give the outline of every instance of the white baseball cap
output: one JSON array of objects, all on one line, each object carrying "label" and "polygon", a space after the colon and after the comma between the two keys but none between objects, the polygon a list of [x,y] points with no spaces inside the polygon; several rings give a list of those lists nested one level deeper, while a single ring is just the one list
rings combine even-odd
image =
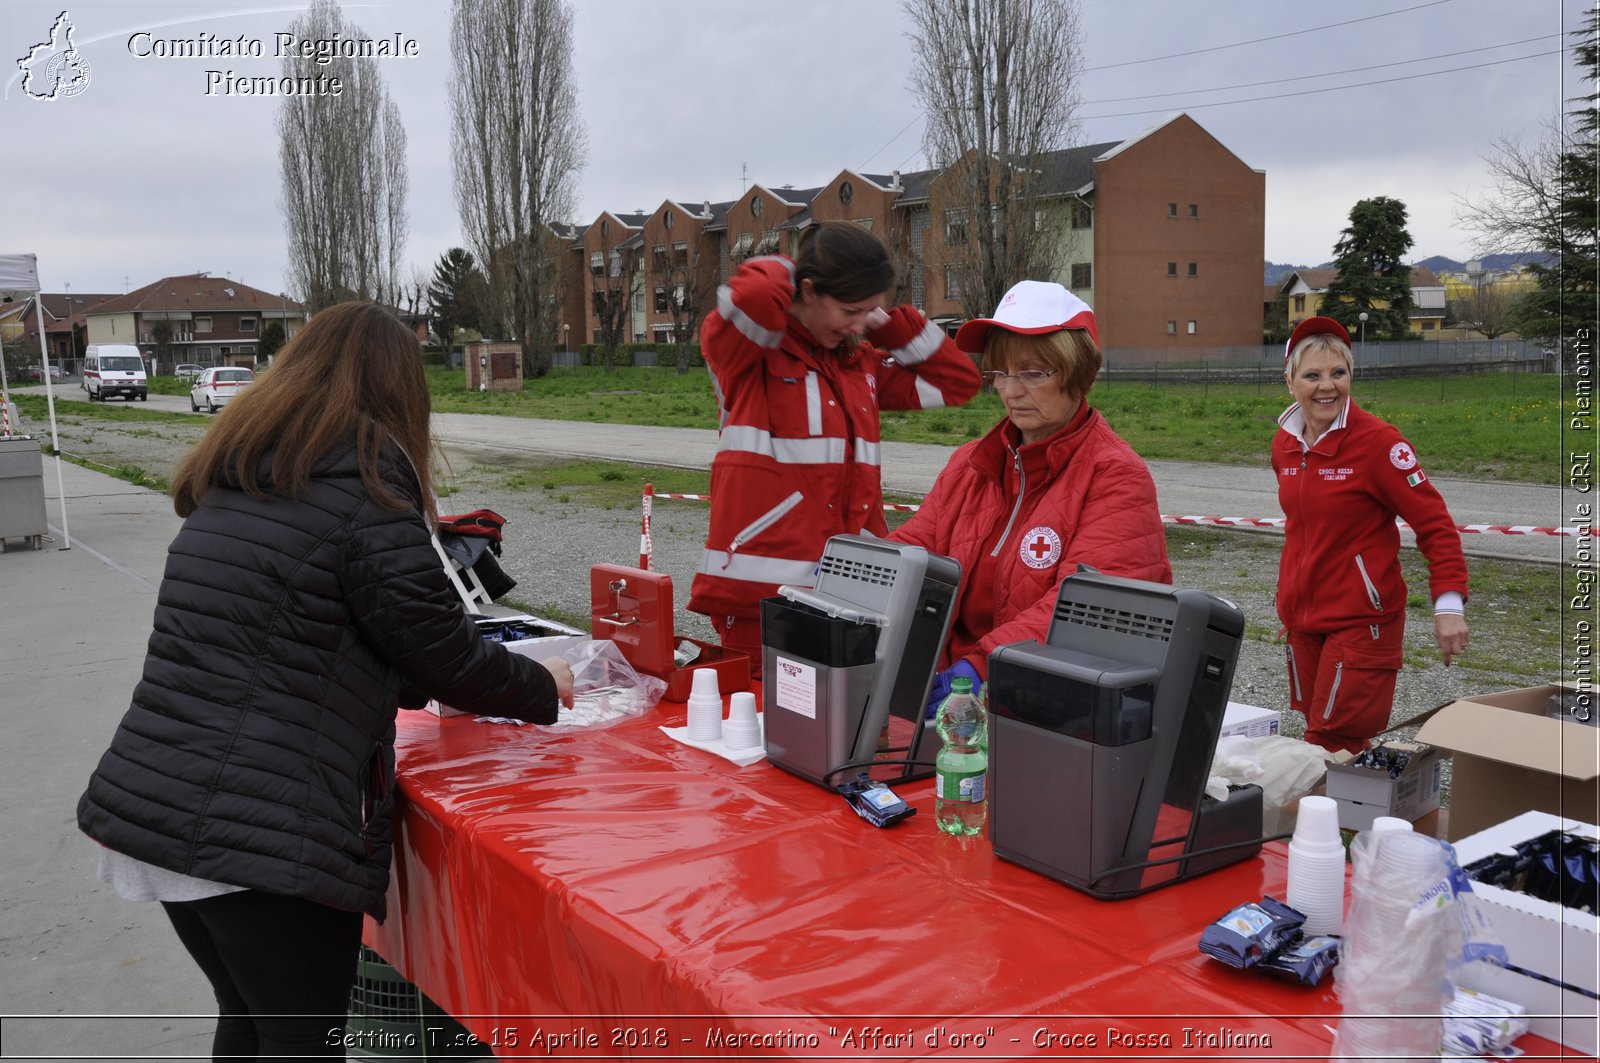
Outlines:
[{"label": "white baseball cap", "polygon": [[997,327],[1020,334],[1035,335],[1070,329],[1084,329],[1098,345],[1097,329],[1092,309],[1065,287],[1053,282],[1026,280],[1017,283],[1003,296],[992,318],[969,319],[958,330],[954,341],[958,348],[969,353],[982,353],[991,328]]}]

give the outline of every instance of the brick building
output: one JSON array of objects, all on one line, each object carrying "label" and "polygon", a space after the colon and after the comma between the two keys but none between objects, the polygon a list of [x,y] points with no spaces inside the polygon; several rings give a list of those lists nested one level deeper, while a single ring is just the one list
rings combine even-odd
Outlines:
[{"label": "brick building", "polygon": [[[1113,348],[1259,346],[1262,332],[1260,269],[1264,250],[1265,174],[1243,162],[1187,115],[1179,114],[1134,138],[1057,151],[1040,160],[1040,211],[1035,223],[1052,234],[1033,279],[1054,280],[1071,288],[1095,308],[1103,345]],[[753,185],[732,202],[666,200],[651,212],[602,213],[569,245],[581,291],[568,294],[568,330],[600,343],[600,313],[620,289],[629,293],[629,321],[619,340],[669,342],[686,329],[693,335],[714,302],[714,288],[748,257],[775,253],[792,255],[805,228],[823,221],[851,221],[870,228],[885,240],[899,267],[899,284],[891,302],[911,302],[952,333],[964,319],[955,249],[969,237],[967,218],[942,195],[940,171],[869,174],[846,169],[818,189]]]}]

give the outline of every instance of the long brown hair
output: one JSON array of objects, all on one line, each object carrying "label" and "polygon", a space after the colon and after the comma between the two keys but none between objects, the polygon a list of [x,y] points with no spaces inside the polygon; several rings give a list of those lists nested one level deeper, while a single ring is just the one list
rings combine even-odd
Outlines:
[{"label": "long brown hair", "polygon": [[370,302],[346,302],[320,312],[277,354],[270,369],[227,405],[199,443],[185,456],[175,473],[171,491],[177,513],[185,518],[201,504],[208,489],[220,481],[235,483],[247,493],[261,498],[269,492],[257,476],[262,456],[273,450],[270,491],[297,498],[316,463],[331,451],[354,438],[359,472],[370,497],[396,511],[412,505],[382,481],[380,455],[386,441],[395,441],[411,461],[419,482],[423,514],[431,526],[437,518],[429,468],[431,403],[418,338],[387,310]]},{"label": "long brown hair", "polygon": [[817,294],[830,296],[841,301],[853,301],[878,296],[894,288],[895,270],[886,247],[876,235],[864,227],[853,222],[826,222],[807,229],[801,239],[795,260],[794,283],[797,293],[804,280],[810,279]]}]

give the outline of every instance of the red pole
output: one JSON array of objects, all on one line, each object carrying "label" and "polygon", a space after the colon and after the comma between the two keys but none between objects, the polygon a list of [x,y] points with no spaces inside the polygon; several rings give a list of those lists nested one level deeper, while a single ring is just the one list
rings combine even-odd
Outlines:
[{"label": "red pole", "polygon": [[654,492],[652,483],[647,482],[643,488],[640,552],[639,569],[650,570],[650,558],[653,551],[651,532],[651,515]]}]

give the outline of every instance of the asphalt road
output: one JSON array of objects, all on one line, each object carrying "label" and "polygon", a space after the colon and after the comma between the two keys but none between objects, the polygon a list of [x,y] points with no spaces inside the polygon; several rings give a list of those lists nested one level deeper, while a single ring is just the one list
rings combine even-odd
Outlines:
[{"label": "asphalt road", "polygon": [[[433,429],[442,442],[468,449],[609,460],[707,470],[716,449],[717,434],[711,430],[528,419],[466,414],[436,414]],[[1184,517],[1264,519],[1281,517],[1274,478],[1268,467],[1150,460],[1163,514]],[[1433,477],[1458,524],[1560,528],[1583,497],[1555,486]],[[882,449],[884,490],[907,495],[926,494],[954,448],[929,444],[886,443]],[[1573,539],[1543,534],[1472,534],[1463,535],[1464,548],[1473,556],[1562,563],[1564,545],[1570,554]],[[187,396],[152,395],[141,407],[169,412],[190,413]],[[54,389],[57,403],[86,402],[86,394],[70,380]],[[38,385],[16,389],[20,393],[43,394]]]}]

